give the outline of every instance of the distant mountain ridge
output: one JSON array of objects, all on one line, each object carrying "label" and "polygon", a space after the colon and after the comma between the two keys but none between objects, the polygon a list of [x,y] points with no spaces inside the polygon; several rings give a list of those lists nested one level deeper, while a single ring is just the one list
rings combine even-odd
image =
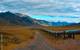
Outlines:
[{"label": "distant mountain ridge", "polygon": [[53,22],[55,21],[51,22],[43,20],[37,20],[37,23],[41,25],[48,26],[71,26],[80,25],[80,23],[75,23],[63,22]]},{"label": "distant mountain ridge", "polygon": [[22,25],[26,26],[27,24],[27,26],[34,25],[34,23],[33,19],[26,15],[25,17],[20,17],[20,16],[8,11],[9,12],[4,12],[0,13],[0,20],[1,18],[0,22],[4,23],[5,22],[6,24],[6,21],[8,26],[8,24],[11,25],[9,24],[14,25]]},{"label": "distant mountain ridge", "polygon": [[55,21],[51,22],[43,20],[34,19],[27,15],[24,15],[20,13],[14,13],[7,11],[9,12],[1,12],[0,15],[0,25],[16,25],[29,26],[34,26],[32,25],[39,26],[37,25],[44,26],[69,26],[76,25],[80,25],[80,23],[75,23],[61,22],[53,22]]}]

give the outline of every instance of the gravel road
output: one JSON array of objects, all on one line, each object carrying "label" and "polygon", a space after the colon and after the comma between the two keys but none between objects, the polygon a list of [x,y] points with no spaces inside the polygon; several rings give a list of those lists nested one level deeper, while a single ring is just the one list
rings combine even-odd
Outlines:
[{"label": "gravel road", "polygon": [[28,46],[24,48],[18,48],[13,50],[58,50],[56,49],[51,46],[46,42],[44,37],[38,32],[36,32],[37,35],[36,36],[32,43]]}]

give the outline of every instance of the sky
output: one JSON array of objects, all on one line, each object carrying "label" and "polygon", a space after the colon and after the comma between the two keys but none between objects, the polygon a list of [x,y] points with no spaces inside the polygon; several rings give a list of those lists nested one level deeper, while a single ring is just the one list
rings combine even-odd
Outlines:
[{"label": "sky", "polygon": [[[80,0],[0,0],[0,13],[2,11],[6,11],[17,12],[27,14],[33,17],[34,18],[38,18],[43,19],[41,18],[51,21],[56,21],[54,20],[60,21],[58,20],[62,21],[60,19],[62,18],[63,20],[64,22],[64,20],[72,22],[71,21],[75,22],[73,21],[78,22],[80,22],[79,18],[80,20]],[[71,16],[71,17],[65,17],[65,16]],[[64,16],[64,17],[65,18],[60,17],[63,16]],[[56,18],[53,17],[54,15],[55,17]],[[72,17],[73,15],[73,18],[72,19]],[[71,20],[73,19],[74,19],[75,20]],[[75,18],[76,17],[78,18]],[[47,19],[48,18],[50,19]]]}]

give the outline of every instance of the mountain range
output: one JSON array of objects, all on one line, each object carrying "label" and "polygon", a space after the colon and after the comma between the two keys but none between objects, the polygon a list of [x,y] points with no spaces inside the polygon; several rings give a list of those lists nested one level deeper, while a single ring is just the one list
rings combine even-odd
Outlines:
[{"label": "mountain range", "polygon": [[43,20],[37,20],[37,23],[41,25],[48,26],[71,26],[80,25],[80,23],[75,23],[63,22],[54,22],[56,21],[51,22]]},{"label": "mountain range", "polygon": [[14,13],[7,11],[9,12],[1,12],[0,15],[0,25],[18,25],[29,26],[36,25],[49,26],[69,26],[76,25],[80,25],[80,23],[75,23],[61,22],[53,22],[55,21],[51,22],[43,20],[34,19],[27,15],[24,15],[20,13]]},{"label": "mountain range", "polygon": [[27,26],[25,25],[29,26],[34,24],[34,22],[31,17],[30,17],[26,15],[27,16],[22,16],[22,17],[18,14],[13,13],[8,11],[9,12],[4,12],[0,13],[0,23],[7,23],[7,25],[22,25]]}]

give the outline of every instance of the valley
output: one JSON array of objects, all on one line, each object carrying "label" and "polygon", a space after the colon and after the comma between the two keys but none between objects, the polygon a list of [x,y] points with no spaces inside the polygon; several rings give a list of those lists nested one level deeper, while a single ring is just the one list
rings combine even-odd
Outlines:
[{"label": "valley", "polygon": [[[40,20],[36,20],[27,15],[23,15],[19,13],[5,12],[4,13],[0,13],[0,47],[1,45],[0,49],[7,50],[77,50],[75,49],[80,50],[80,24],[78,24],[80,23],[71,25],[65,26],[49,26],[47,22],[45,21]],[[61,24],[63,25],[62,22]]]},{"label": "valley", "polygon": [[[4,50],[7,50],[5,49],[10,50],[14,50],[12,49],[17,50],[15,49],[20,50],[17,48],[24,48],[24,50],[26,49],[31,50],[37,50],[41,49],[42,50],[46,50],[46,48],[49,50],[72,50],[70,49],[75,50],[75,49],[79,50],[80,49],[79,45],[80,46],[79,42],[80,44],[80,34],[78,35],[76,35],[75,39],[70,38],[64,39],[59,37],[59,39],[57,36],[57,39],[52,35],[48,32],[46,32],[44,31],[42,26],[40,27],[34,27],[36,28],[32,27],[29,27],[25,26],[27,27],[23,26],[0,26],[0,32],[4,32],[2,35],[4,36],[3,34],[5,33],[8,34],[12,34],[12,36],[11,35],[7,35],[6,37],[7,37],[11,36],[10,38],[15,37],[15,36],[22,41],[20,42],[22,43],[17,44],[9,43],[10,42],[5,42],[6,44],[6,46],[4,46]],[[52,26],[51,28],[49,27],[44,27],[44,29],[49,30],[55,31],[53,30],[58,31],[60,31],[64,30],[62,31],[66,30],[73,29],[73,28],[77,30],[80,29],[79,27],[75,26],[76,27],[72,27],[68,26],[70,27],[57,27],[57,30],[54,26],[53,28],[55,29],[52,29]],[[68,29],[65,29],[66,28]],[[45,40],[42,40],[43,39]],[[62,47],[63,46],[65,47]],[[40,47],[42,48],[39,48]],[[51,48],[48,48],[49,47]]]}]

